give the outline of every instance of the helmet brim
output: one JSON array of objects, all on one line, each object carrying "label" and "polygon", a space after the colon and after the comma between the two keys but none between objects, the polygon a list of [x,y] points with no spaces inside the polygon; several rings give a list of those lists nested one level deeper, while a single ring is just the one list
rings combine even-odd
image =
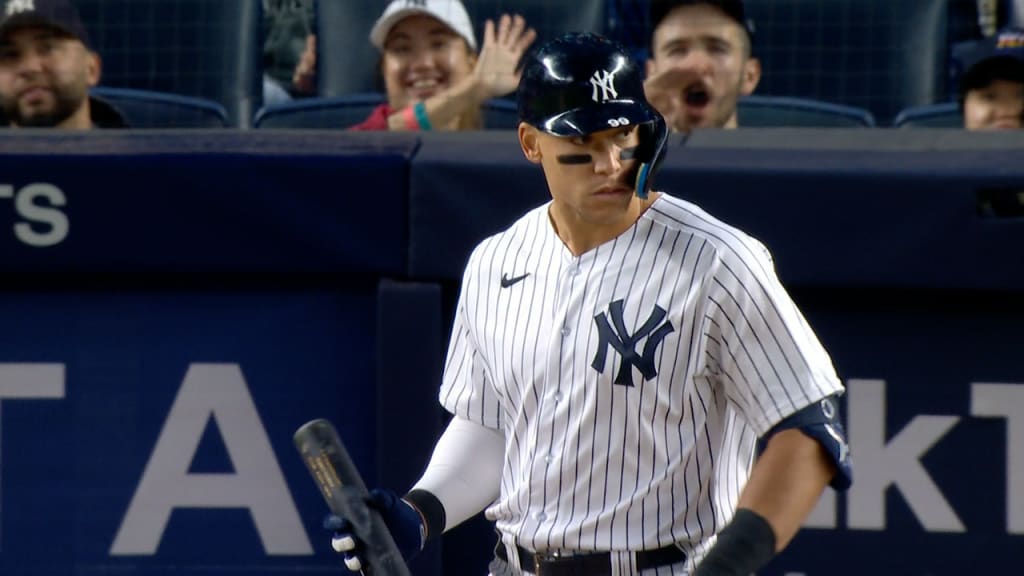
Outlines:
[{"label": "helmet brim", "polygon": [[602,103],[600,107],[584,107],[572,109],[550,118],[537,127],[547,133],[562,137],[584,136],[590,134],[623,126],[645,124],[655,121],[655,112],[645,103],[632,100],[610,100]]}]

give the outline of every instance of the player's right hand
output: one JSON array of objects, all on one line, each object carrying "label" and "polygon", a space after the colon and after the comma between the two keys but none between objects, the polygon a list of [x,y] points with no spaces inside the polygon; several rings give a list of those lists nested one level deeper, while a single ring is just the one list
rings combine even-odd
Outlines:
[{"label": "player's right hand", "polygon": [[[379,512],[394,540],[396,545],[404,560],[409,561],[423,548],[425,531],[421,515],[413,506],[401,498],[394,491],[383,489],[373,489],[366,504]],[[360,541],[352,524],[346,519],[332,514],[325,518],[323,525],[332,535],[331,545],[334,550],[343,555],[346,568],[353,573],[360,573],[366,565],[364,543]]]}]

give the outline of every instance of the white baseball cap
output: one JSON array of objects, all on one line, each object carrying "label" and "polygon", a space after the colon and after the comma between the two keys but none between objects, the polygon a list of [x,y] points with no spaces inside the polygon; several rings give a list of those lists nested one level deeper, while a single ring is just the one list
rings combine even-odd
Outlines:
[{"label": "white baseball cap", "polygon": [[420,14],[428,15],[439,20],[465,39],[474,51],[477,47],[472,24],[463,4],[460,0],[393,0],[388,6],[374,25],[370,33],[370,40],[378,49],[382,50],[388,34],[395,24],[409,16]]}]

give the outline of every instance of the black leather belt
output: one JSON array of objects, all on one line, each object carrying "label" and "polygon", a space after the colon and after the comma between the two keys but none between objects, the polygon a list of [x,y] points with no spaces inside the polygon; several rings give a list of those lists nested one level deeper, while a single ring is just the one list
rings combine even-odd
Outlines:
[{"label": "black leather belt", "polygon": [[[537,576],[610,576],[612,562],[610,552],[597,552],[566,555],[543,553],[535,553],[521,547],[516,546],[521,568],[531,572]],[[672,545],[660,549],[639,551],[635,552],[635,567],[638,572],[643,570],[676,564],[686,560],[686,553],[676,546]],[[499,541],[495,551],[496,556],[508,563],[507,547]]]}]

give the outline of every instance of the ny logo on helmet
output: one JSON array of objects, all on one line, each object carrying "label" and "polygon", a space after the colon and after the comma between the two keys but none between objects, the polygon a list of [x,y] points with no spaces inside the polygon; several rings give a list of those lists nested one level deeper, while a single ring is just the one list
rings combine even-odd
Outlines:
[{"label": "ny logo on helmet", "polygon": [[593,76],[589,80],[593,88],[592,95],[592,99],[596,102],[603,102],[613,98],[617,98],[617,91],[614,85],[614,74],[605,70],[599,70],[594,72]]}]

